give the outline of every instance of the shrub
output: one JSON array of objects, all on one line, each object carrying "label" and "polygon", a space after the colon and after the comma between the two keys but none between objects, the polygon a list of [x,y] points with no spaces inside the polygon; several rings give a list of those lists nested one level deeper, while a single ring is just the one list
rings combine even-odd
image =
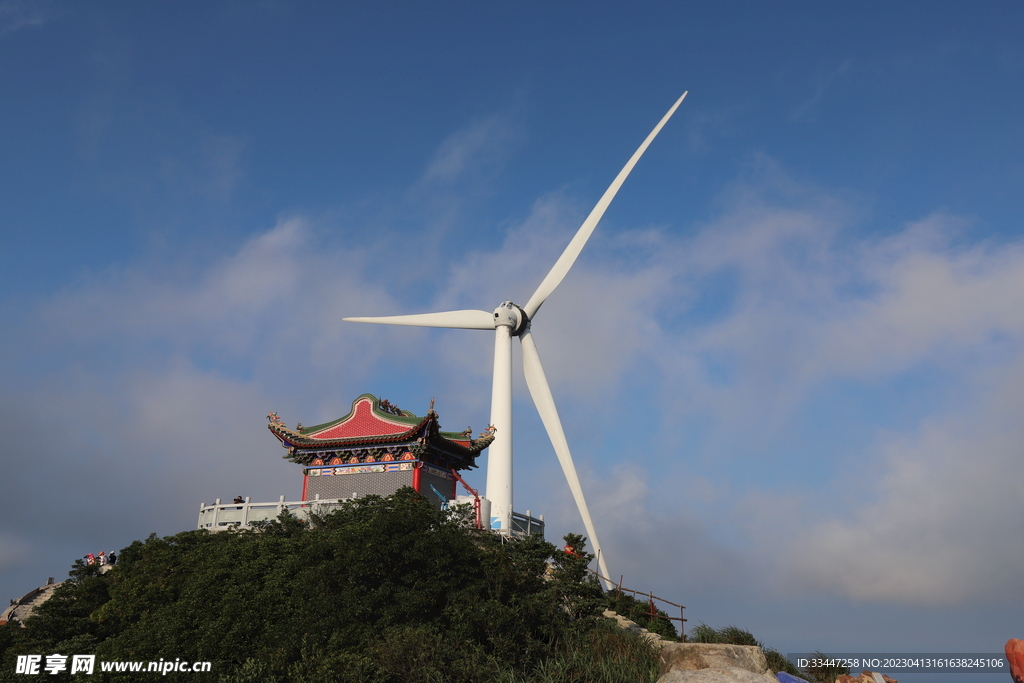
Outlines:
[{"label": "shrub", "polygon": [[637,635],[624,630],[609,620],[601,620],[588,630],[575,633],[561,642],[558,648],[532,672],[525,676],[500,676],[492,680],[509,683],[655,683],[659,676],[659,664],[658,653],[652,645]]},{"label": "shrub", "polygon": [[[410,488],[390,496],[361,498],[305,523],[286,515],[255,530],[227,531],[213,534],[200,530],[136,541],[122,551],[116,569],[103,575],[78,562],[68,580],[25,626],[0,632],[0,681],[13,677],[15,655],[49,653],[97,654],[97,660],[144,661],[171,660],[210,661],[222,683],[346,681],[475,682],[510,677],[528,682],[536,673],[596,648],[610,653],[604,659],[615,661],[616,641],[600,630],[601,589],[585,570],[590,558],[581,537],[571,539],[581,555],[571,555],[536,537],[507,543],[494,534],[467,529],[459,518],[439,511]],[[171,672],[161,680],[196,681],[195,674]],[[47,680],[68,680],[62,673]]]},{"label": "shrub", "polygon": [[620,593],[615,589],[610,589],[605,596],[605,608],[612,610],[667,640],[678,641],[679,635],[668,614],[660,609],[655,610],[656,616],[652,617],[650,613],[652,607],[648,601],[638,599],[634,596]]}]

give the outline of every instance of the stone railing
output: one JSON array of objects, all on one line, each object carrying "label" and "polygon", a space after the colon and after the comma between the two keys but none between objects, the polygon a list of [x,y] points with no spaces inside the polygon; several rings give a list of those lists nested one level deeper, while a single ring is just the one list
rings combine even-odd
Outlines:
[{"label": "stone railing", "polygon": [[275,520],[282,512],[287,511],[300,519],[306,519],[312,510],[320,511],[337,506],[349,499],[316,499],[308,501],[286,501],[284,495],[276,502],[262,502],[254,503],[247,497],[244,503],[222,503],[218,498],[213,505],[201,504],[197,528],[213,531],[221,531],[229,528],[248,527],[254,522]]},{"label": "stone railing", "polygon": [[[33,614],[36,608],[50,597],[61,582],[56,582],[51,576],[45,586],[34,589],[19,599],[11,600],[11,604],[0,615],[0,627],[10,622],[24,626],[24,621]],[[108,564],[103,568],[109,568]]]},{"label": "stone railing", "polygon": [[[219,531],[231,528],[247,528],[254,522],[275,520],[284,510],[301,519],[307,519],[311,510],[324,511],[356,498],[321,499],[317,498],[307,501],[286,501],[282,495],[278,502],[262,502],[254,503],[247,497],[244,503],[222,503],[221,499],[217,499],[211,506],[201,502],[197,528]],[[510,529],[506,531],[495,530],[496,533],[515,538],[539,534],[543,539],[545,527],[544,516],[533,517],[528,509],[525,514],[512,511]]]}]

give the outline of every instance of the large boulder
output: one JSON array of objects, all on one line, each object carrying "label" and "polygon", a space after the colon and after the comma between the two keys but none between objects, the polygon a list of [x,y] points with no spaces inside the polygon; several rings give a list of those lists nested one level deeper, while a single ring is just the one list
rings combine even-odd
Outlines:
[{"label": "large boulder", "polygon": [[743,668],[731,667],[723,668],[687,669],[675,669],[663,674],[656,683],[777,683],[777,679],[770,672],[758,674]]},{"label": "large boulder", "polygon": [[660,670],[662,674],[677,670],[697,670],[735,668],[761,675],[769,671],[765,655],[760,647],[740,645],[701,643],[668,643],[660,649]]}]

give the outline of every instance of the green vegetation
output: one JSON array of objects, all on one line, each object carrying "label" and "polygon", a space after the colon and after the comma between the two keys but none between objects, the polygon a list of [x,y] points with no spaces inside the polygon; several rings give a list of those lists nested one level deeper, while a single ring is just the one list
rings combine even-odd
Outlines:
[{"label": "green vegetation", "polygon": [[[210,661],[212,673],[135,674],[96,672],[73,677],[82,681],[153,680],[230,683],[318,683],[322,681],[385,683],[653,683],[658,677],[658,655],[649,643],[599,616],[608,608],[671,640],[679,637],[664,611],[651,618],[649,603],[611,591],[606,595],[586,569],[592,559],[581,535],[566,536],[569,554],[536,537],[513,542],[469,528],[466,508],[442,513],[409,488],[392,496],[363,498],[329,514],[313,514],[309,524],[285,515],[254,530],[211,534],[203,530],[134,542],[122,551],[117,567],[106,573],[77,561],[68,579],[25,625],[0,626],[0,682],[29,680],[14,670],[17,655],[96,654],[98,661]],[[702,623],[690,631],[688,641],[763,646],[749,632],[730,626],[717,630]],[[833,683],[841,670],[798,671],[775,650],[764,647],[769,666],[820,683]],[[49,681],[74,680],[65,672],[42,675]]]},{"label": "green vegetation", "polygon": [[[469,530],[462,512],[442,513],[409,488],[392,496],[359,499],[330,514],[313,516],[311,525],[285,515],[255,531],[209,533],[203,530],[134,542],[122,551],[117,567],[105,574],[78,561],[68,580],[25,626],[0,626],[0,681],[26,679],[14,673],[17,654],[97,654],[97,661],[211,661],[213,673],[168,673],[159,680],[225,683],[351,681],[424,683],[494,681],[503,683],[655,681],[658,659],[650,646],[599,617],[606,596],[585,569],[591,560],[580,537],[566,538],[581,554],[568,554],[537,538],[505,543],[496,535]],[[74,676],[82,681],[129,680],[131,675],[99,672]],[[68,674],[44,675],[47,680],[72,680]]]},{"label": "green vegetation", "polygon": [[577,631],[566,640],[551,657],[545,660],[527,677],[510,676],[496,679],[501,683],[612,683],[619,682],[640,683],[655,682],[658,677],[658,658],[650,644],[638,636],[621,629],[611,620],[601,620],[589,631]]},{"label": "green vegetation", "polygon": [[761,645],[750,632],[744,630],[734,626],[728,626],[721,629],[716,629],[702,622],[690,631],[687,641],[698,643],[713,643],[743,645]]},{"label": "green vegetation", "polygon": [[679,642],[679,635],[668,614],[660,609],[655,610],[656,615],[652,618],[650,603],[612,589],[606,594],[605,607],[632,621],[667,640]]}]

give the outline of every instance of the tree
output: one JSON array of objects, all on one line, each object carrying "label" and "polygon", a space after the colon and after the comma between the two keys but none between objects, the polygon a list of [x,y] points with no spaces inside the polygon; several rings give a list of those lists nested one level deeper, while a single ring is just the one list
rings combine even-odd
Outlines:
[{"label": "tree", "polygon": [[[482,681],[504,675],[527,676],[552,655],[572,634],[594,628],[601,602],[601,588],[587,577],[583,538],[574,537],[581,555],[566,554],[538,537],[512,542],[468,527],[460,515],[441,512],[410,488],[390,496],[360,498],[329,514],[312,514],[310,524],[285,515],[256,529],[215,533],[200,530],[136,541],[122,551],[117,567],[105,574],[78,562],[70,578],[24,627],[0,632],[0,646],[4,646],[1,681],[12,675],[16,654],[96,654],[98,661],[211,661],[216,678],[224,683],[339,680],[380,681]],[[197,674],[172,672],[161,678],[196,682]]]}]

